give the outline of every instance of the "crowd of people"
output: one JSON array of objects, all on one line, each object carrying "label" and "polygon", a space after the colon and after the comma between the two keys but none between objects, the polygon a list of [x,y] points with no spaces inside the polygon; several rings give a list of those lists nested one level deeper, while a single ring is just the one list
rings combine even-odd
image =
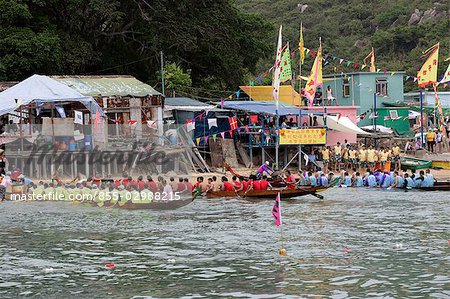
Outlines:
[{"label": "crowd of people", "polygon": [[[320,157],[323,163],[323,169],[326,173],[330,170],[339,171],[342,169],[360,169],[369,168],[373,172],[378,164],[380,169],[384,169],[387,163],[390,162],[395,170],[400,170],[400,157],[401,149],[395,142],[391,148],[381,146],[380,149],[375,149],[372,145],[366,146],[363,144],[355,145],[349,144],[346,139],[343,145],[339,142],[334,146],[325,146],[319,151]],[[317,156],[315,151],[313,151],[311,160],[316,160]]]}]

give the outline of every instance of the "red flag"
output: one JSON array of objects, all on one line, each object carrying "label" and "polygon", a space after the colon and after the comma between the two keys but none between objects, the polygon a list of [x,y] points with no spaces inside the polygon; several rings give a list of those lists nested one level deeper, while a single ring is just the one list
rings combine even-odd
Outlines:
[{"label": "red flag", "polygon": [[258,121],[258,115],[251,115],[250,118],[250,123],[253,124],[257,123]]},{"label": "red flag", "polygon": [[229,119],[230,129],[232,130],[236,130],[238,126],[236,117],[228,117]]},{"label": "red flag", "polygon": [[233,131],[231,129],[229,132],[231,138],[233,138]]},{"label": "red flag", "polygon": [[130,126],[137,124],[137,120],[129,120],[128,123]]},{"label": "red flag", "polygon": [[277,197],[276,197],[272,211],[272,215],[275,221],[275,225],[277,226],[281,226],[282,225],[281,214],[281,208],[280,193],[278,193]]},{"label": "red flag", "polygon": [[97,109],[94,122],[94,126],[95,130],[97,128],[100,121],[100,116],[99,109]]}]

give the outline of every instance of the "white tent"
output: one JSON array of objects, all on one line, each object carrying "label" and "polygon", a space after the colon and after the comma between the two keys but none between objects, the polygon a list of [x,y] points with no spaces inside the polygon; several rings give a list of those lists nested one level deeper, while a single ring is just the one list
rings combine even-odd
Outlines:
[{"label": "white tent", "polygon": [[[327,115],[326,118],[326,124],[328,128],[336,131],[348,133],[362,134],[366,135],[370,135],[370,133],[366,132],[361,129],[355,124],[347,117],[343,116],[340,117],[332,115]],[[322,118],[318,118],[318,123],[323,126],[324,122]]]},{"label": "white tent", "polygon": [[[393,132],[393,130],[392,129],[381,125],[377,125],[376,128],[377,132],[385,133],[388,134],[392,134]],[[361,128],[362,129],[370,131],[374,131],[374,127],[373,125],[369,125]]]},{"label": "white tent", "polygon": [[0,115],[10,113],[17,109],[19,106],[28,104],[33,101],[41,103],[50,102],[75,101],[80,102],[89,109],[91,113],[96,113],[97,109],[99,110],[101,115],[104,116],[103,112],[95,100],[91,97],[83,95],[77,91],[49,77],[40,75],[34,75],[0,93]]}]

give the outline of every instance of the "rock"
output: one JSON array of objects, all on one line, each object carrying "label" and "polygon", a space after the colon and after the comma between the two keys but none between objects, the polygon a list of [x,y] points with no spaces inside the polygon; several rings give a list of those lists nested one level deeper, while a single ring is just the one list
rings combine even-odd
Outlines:
[{"label": "rock", "polygon": [[355,41],[355,42],[353,46],[359,48],[363,48],[367,45],[367,41],[365,40],[359,40]]},{"label": "rock", "polygon": [[421,19],[419,23],[420,24],[427,21],[435,19],[436,14],[436,10],[433,8],[431,9],[429,9],[424,12]]},{"label": "rock", "polygon": [[418,24],[421,20],[422,13],[417,9],[416,8],[414,12],[411,16],[408,22],[409,25],[413,25]]}]

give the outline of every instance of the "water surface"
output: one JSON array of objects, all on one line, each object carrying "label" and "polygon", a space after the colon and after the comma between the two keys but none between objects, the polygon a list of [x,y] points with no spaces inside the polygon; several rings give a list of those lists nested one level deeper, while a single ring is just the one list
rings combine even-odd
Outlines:
[{"label": "water surface", "polygon": [[[325,200],[320,201],[311,196],[302,197],[292,203],[283,202],[284,241],[288,257],[279,257],[280,229],[274,226],[271,216],[272,200],[250,202],[236,199],[198,200],[186,207],[173,211],[129,211],[111,208],[96,208],[61,202],[0,202],[0,298],[32,297],[59,298],[179,298],[300,298],[450,298],[450,195],[444,192],[409,192],[337,189],[325,191]],[[114,269],[105,268],[108,263],[116,264]]]}]

